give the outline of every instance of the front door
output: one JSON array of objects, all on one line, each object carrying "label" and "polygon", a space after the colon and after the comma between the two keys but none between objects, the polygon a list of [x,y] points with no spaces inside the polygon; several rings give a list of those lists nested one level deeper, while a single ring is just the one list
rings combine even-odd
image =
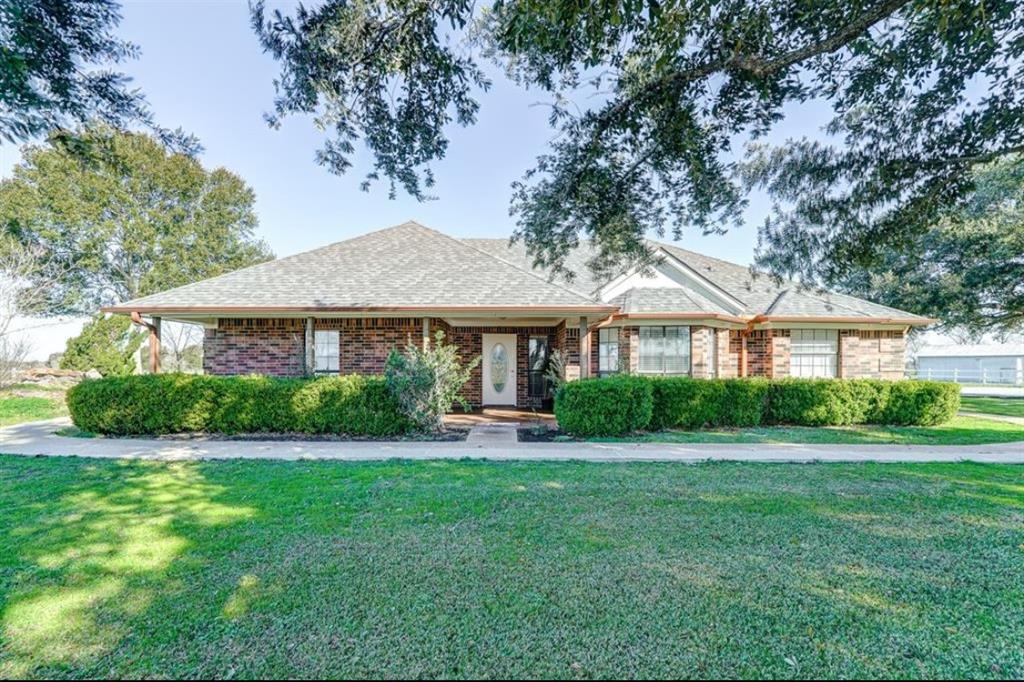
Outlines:
[{"label": "front door", "polygon": [[517,387],[516,364],[516,334],[483,334],[482,351],[482,371],[483,389],[482,396],[484,405],[516,405]]}]

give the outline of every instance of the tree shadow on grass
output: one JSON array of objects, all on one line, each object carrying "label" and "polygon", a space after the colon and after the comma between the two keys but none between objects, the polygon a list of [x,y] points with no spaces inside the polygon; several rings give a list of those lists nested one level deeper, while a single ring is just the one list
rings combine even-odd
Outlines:
[{"label": "tree shadow on grass", "polygon": [[208,482],[197,464],[158,464],[138,462],[99,466],[72,460],[62,464],[58,478],[32,471],[32,461],[22,462],[39,497],[7,512],[12,523],[2,531],[7,556],[2,565],[2,647],[0,651],[0,677],[45,676],[86,669],[132,635],[131,622],[149,617],[150,610],[163,599],[173,565],[191,545],[194,534],[241,522],[255,513],[251,507],[218,501],[225,488]]}]

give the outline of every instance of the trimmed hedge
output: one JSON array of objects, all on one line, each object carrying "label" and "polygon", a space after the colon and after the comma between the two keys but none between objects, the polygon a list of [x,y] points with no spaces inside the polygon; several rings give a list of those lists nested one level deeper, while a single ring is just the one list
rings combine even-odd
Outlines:
[{"label": "trimmed hedge", "polygon": [[[960,404],[959,386],[943,382],[824,379],[694,379],[687,377],[630,377],[629,395],[620,395],[611,383],[601,387],[602,382],[622,381],[624,376],[565,384],[556,398],[556,416],[562,429],[576,436],[619,435],[640,429],[657,430],[669,428],[750,427],[765,424],[782,424],[812,426],[836,426],[867,423],[901,425],[936,425],[949,420],[956,414]],[[649,421],[638,426],[636,416],[627,420],[623,414],[638,391],[637,382],[650,384],[652,408]]]},{"label": "trimmed hedge", "polygon": [[653,399],[652,418],[646,428],[654,430],[676,427],[694,429],[706,426],[758,426],[762,422],[769,385],[768,379],[758,378],[726,380],[718,379],[699,380],[686,377],[649,378],[652,385]]},{"label": "trimmed hedge", "polygon": [[651,382],[643,378],[624,375],[571,382],[563,385],[555,395],[554,410],[559,426],[568,433],[583,436],[608,436],[619,435],[644,428],[651,420],[653,403]]},{"label": "trimmed hedge", "polygon": [[114,435],[148,435],[197,432],[230,434],[247,433],[283,433],[338,434],[379,437],[400,435],[410,431],[412,426],[388,391],[382,378],[354,375],[308,379],[291,379],[256,376],[230,377],[177,374],[159,374],[83,381],[68,391],[67,401],[72,420],[78,428],[91,432]]}]

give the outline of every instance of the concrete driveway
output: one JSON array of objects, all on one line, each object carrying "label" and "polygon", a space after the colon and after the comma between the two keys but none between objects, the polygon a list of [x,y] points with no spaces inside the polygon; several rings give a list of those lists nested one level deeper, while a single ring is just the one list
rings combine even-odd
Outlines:
[{"label": "concrete driveway", "polygon": [[72,438],[55,435],[53,431],[70,422],[63,419],[23,424],[0,429],[0,453],[30,456],[69,456],[163,460],[251,459],[364,461],[394,459],[462,459],[516,460],[652,461],[693,463],[711,460],[771,462],[944,462],[967,461],[998,463],[1024,463],[1024,442],[973,446],[841,445],[695,444],[681,444],[450,442],[291,441],[194,439]]}]

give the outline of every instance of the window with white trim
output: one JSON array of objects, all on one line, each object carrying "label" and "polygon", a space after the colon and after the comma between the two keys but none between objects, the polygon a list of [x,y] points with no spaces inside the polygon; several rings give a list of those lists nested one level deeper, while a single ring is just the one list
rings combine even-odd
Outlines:
[{"label": "window with white trim", "polygon": [[790,375],[796,377],[819,378],[833,378],[837,376],[838,345],[838,331],[825,329],[793,329],[790,334],[791,344],[790,352],[791,356]]},{"label": "window with white trim", "polygon": [[619,330],[616,328],[600,328],[599,333],[599,373],[603,375],[617,372],[619,369]]},{"label": "window with white trim", "polygon": [[314,369],[317,374],[339,374],[340,360],[340,332],[336,330],[315,330],[314,335],[315,361]]},{"label": "window with white trim", "polygon": [[640,373],[651,374],[690,374],[691,340],[689,327],[639,327],[639,355],[638,368]]}]

